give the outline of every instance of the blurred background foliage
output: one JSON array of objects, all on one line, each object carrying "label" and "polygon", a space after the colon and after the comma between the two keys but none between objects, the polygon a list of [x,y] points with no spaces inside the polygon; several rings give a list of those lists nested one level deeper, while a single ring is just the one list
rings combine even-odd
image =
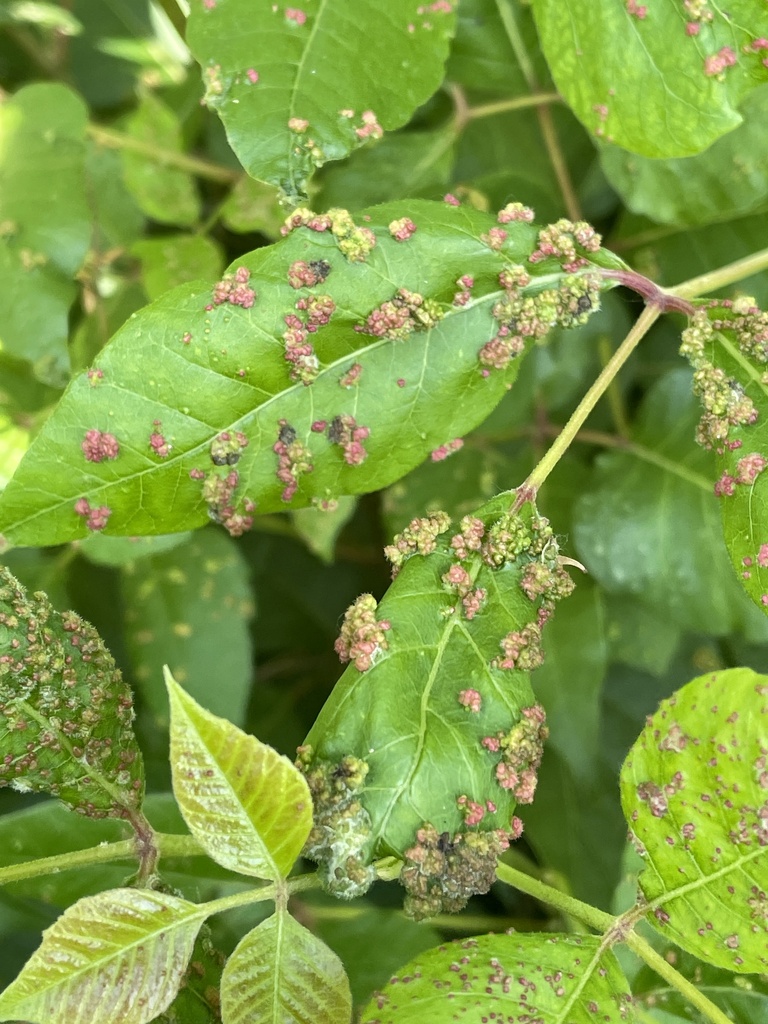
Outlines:
[{"label": "blurred background foliage", "polygon": [[[233,258],[276,239],[284,216],[273,189],[245,176],[216,115],[203,107],[201,73],[168,16],[172,5],[139,0],[66,0],[51,2],[0,3],[0,381],[0,488],[7,480],[72,374],[83,369],[131,313],[180,282],[215,279]],[[99,536],[59,549],[11,550],[3,559],[29,589],[46,591],[57,609],[74,608],[99,629],[137,695],[139,738],[147,759],[150,819],[165,830],[183,830],[168,794],[167,709],[160,670],[164,663],[199,702],[292,756],[341,671],[332,647],[345,608],[361,591],[381,595],[390,581],[381,547],[414,516],[440,508],[460,517],[498,491],[523,481],[640,312],[640,300],[614,291],[585,328],[554,336],[525,362],[513,391],[450,460],[424,464],[382,493],[344,501],[332,516],[309,510],[257,518],[253,531],[235,542],[213,525],[193,535],[123,540]],[[624,873],[625,828],[618,801],[617,772],[626,752],[658,700],[701,671],[741,664],[768,672],[768,620],[748,601],[731,572],[721,535],[711,458],[693,443],[697,412],[677,349],[681,324],[673,315],[657,325],[622,372],[542,491],[540,505],[563,540],[563,549],[589,570],[546,631],[547,662],[533,677],[552,726],[535,804],[524,812],[525,835],[512,855],[515,863],[608,910]],[[529,6],[514,3],[526,57],[522,67],[494,0],[462,0],[444,84],[405,127],[320,170],[311,183],[312,206],[356,208],[408,196],[440,199],[447,191],[484,210],[517,200],[534,207],[539,223],[566,215],[594,222],[608,247],[662,285],[670,285],[756,251],[768,234],[767,86],[754,90],[744,107],[745,123],[698,156],[666,161],[637,157],[590,136],[557,96],[539,49]],[[381,884],[351,906],[312,893],[292,908],[343,957],[358,1002],[413,955],[446,937],[490,930],[572,928],[508,888],[474,899],[463,915],[417,926],[399,914],[400,890]],[[125,881],[127,867],[108,866],[10,886],[0,892],[0,985],[8,984],[61,909],[78,897]],[[117,823],[82,823],[53,802],[3,790],[0,795],[0,861],[7,863],[121,836]],[[168,864],[164,880],[192,899],[208,899],[248,883],[198,860]],[[31,290],[5,243],[11,204],[29,203],[24,253],[47,256],[44,275]],[[206,995],[219,961],[208,950],[204,971],[168,1012],[167,1020],[216,1021],[216,1006]],[[213,945],[228,953],[254,911],[212,922]],[[50,125],[72,140],[55,167],[46,158]],[[730,290],[768,301],[765,274]],[[38,160],[36,176],[21,176],[14,157],[20,147]],[[767,1003],[745,1000],[736,1020],[755,1023]],[[653,1006],[659,980],[648,976],[641,986]],[[663,1021],[690,1019],[670,1003]]]}]

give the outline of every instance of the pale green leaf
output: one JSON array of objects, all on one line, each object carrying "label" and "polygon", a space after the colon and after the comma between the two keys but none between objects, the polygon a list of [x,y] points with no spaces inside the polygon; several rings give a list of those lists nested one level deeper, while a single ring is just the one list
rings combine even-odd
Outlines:
[{"label": "pale green leaf", "polygon": [[764,51],[752,42],[768,35],[768,9],[752,0],[733,0],[725,11],[716,5],[700,4],[705,13],[698,17],[676,0],[650,0],[645,4],[612,0],[532,0],[543,49],[559,92],[588,129],[598,137],[648,157],[681,157],[699,153],[743,121],[738,106],[751,89],[768,80],[768,70],[763,64]]},{"label": "pale green leaf", "polygon": [[768,765],[768,678],[747,669],[730,669],[698,677],[660,705],[627,757],[621,773],[622,806],[646,864],[639,881],[644,896],[650,905],[647,919],[666,937],[707,962],[739,973],[764,972],[768,966],[768,906],[765,891],[768,874]]},{"label": "pale green leaf", "polygon": [[145,92],[141,97],[138,107],[127,119],[125,129],[130,136],[147,149],[146,153],[126,148],[122,152],[125,180],[127,186],[143,213],[161,223],[186,226],[195,224],[200,214],[200,201],[194,179],[188,172],[162,162],[163,151],[174,154],[183,153],[183,144],[179,122],[176,114],[151,92]]},{"label": "pale green leaf", "polygon": [[187,825],[212,859],[237,872],[275,881],[287,875],[301,851],[312,824],[312,803],[305,780],[289,760],[226,721],[207,712],[182,690],[166,670],[166,678],[171,706],[171,758],[174,792]]},{"label": "pale green leaf", "polygon": [[457,1020],[535,1021],[539,1024],[594,1024],[595,1019],[605,1024],[621,1024],[631,1019],[631,996],[625,979],[612,952],[603,950],[600,936],[546,935],[532,934],[484,935],[449,943],[414,958],[393,977],[388,985],[363,1009],[362,1024],[424,1024],[427,1020],[439,1023]]},{"label": "pale green leaf", "polygon": [[147,1024],[167,1008],[177,993],[206,910],[173,896],[146,889],[115,889],[75,902],[44,934],[42,946],[31,958],[20,975],[0,996],[0,1021],[14,1021],[22,1019],[33,1024],[87,1024],[115,1022],[122,1024]]},{"label": "pale green leaf", "polygon": [[449,4],[418,7],[410,0],[390,0],[383,6],[375,0],[359,0],[352,9],[347,0],[328,0],[305,9],[279,6],[268,0],[216,0],[215,4],[195,0],[191,7],[186,40],[202,68],[208,105],[222,117],[231,146],[251,176],[278,186],[295,202],[303,193],[311,170],[327,161],[341,159],[366,140],[403,125],[440,85],[456,18]]},{"label": "pale green leaf", "polygon": [[224,258],[220,245],[205,235],[180,234],[176,235],[166,235],[160,238],[142,238],[132,246],[131,253],[139,259],[144,287],[150,300],[154,300],[172,288],[196,280],[209,280],[220,275],[224,266]]},{"label": "pale green leaf", "polygon": [[310,550],[323,561],[329,564],[333,562],[338,536],[353,515],[357,506],[357,499],[352,496],[342,496],[334,506],[325,511],[322,507],[296,510],[291,514],[294,528]]},{"label": "pale green leaf", "polygon": [[664,224],[696,226],[739,216],[756,208],[768,199],[768,139],[764,130],[768,112],[768,86],[762,86],[747,97],[743,106],[744,121],[737,129],[718,140],[703,153],[685,158],[660,160],[628,153],[615,146],[602,148],[601,159],[604,172],[629,209]]},{"label": "pale green leaf", "polygon": [[323,942],[300,924],[284,910],[279,910],[244,937],[228,960],[222,976],[221,1005],[223,1024],[325,1024],[348,1024],[351,1014],[351,998],[348,981],[341,961]]}]

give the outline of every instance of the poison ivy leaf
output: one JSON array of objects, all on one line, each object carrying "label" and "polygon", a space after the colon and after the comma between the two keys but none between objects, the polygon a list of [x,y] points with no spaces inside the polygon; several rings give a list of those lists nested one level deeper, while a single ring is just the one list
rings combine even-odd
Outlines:
[{"label": "poison ivy leaf", "polygon": [[719,475],[713,490],[721,503],[724,536],[731,560],[747,593],[764,612],[768,613],[768,474],[762,473],[768,466],[768,379],[765,368],[768,358],[768,313],[760,312],[747,298],[719,308],[715,305],[698,312],[683,335],[682,351],[694,366],[694,389],[700,397],[704,410],[697,432],[697,439],[704,447],[715,450]]},{"label": "poison ivy leaf", "polygon": [[5,353],[33,362],[37,375],[47,383],[62,384],[70,367],[66,347],[68,310],[78,291],[72,279],[85,259],[91,228],[85,190],[85,132],[88,112],[80,98],[60,84],[37,84],[25,87],[0,106],[0,276],[4,282],[0,295],[0,342]]},{"label": "poison ivy leaf", "polygon": [[696,407],[690,395],[690,378],[686,370],[680,369],[666,374],[648,393],[633,434],[633,448],[626,452],[611,452],[599,456],[593,482],[576,502],[574,537],[579,558],[610,594],[638,597],[681,627],[723,635],[740,629],[756,637],[764,635],[761,622],[740,595],[737,583],[727,571],[727,553],[721,539],[717,502],[712,492],[712,458],[693,444]]},{"label": "poison ivy leaf", "polygon": [[516,206],[501,212],[498,218],[445,204],[414,201],[375,208],[379,233],[356,227],[344,210],[317,217],[301,211],[292,220],[304,224],[283,241],[250,254],[210,292],[191,285],[174,290],[125,325],[87,373],[77,378],[41,431],[0,499],[0,525],[10,543],[58,543],[100,530],[119,535],[166,533],[200,526],[210,515],[237,536],[252,525],[252,513],[326,502],[344,494],[377,490],[403,475],[431,452],[448,454],[496,405],[517,375],[520,359],[515,357],[552,326],[584,323],[597,305],[600,286],[589,267],[624,265],[579,229],[591,262],[575,276],[560,271],[555,258],[542,259],[537,243],[560,250],[563,262],[573,267],[574,236],[560,226],[537,233]]},{"label": "poison ivy leaf", "polygon": [[73,905],[44,933],[42,946],[35,952],[17,979],[0,996],[0,1021],[24,1020],[34,1024],[89,1024],[96,1020],[118,1020],[123,1024],[147,1024],[166,1009],[175,996],[194,945],[195,938],[207,914],[204,908],[169,895],[147,889],[117,889],[85,898]]},{"label": "poison ivy leaf", "polygon": [[248,622],[253,612],[247,568],[233,541],[210,528],[191,538],[186,544],[125,565],[123,575],[126,639],[134,670],[134,677],[145,703],[157,721],[165,725],[168,720],[167,702],[162,684],[162,667],[167,663],[173,675],[194,700],[206,704],[213,713],[242,724],[252,679],[252,654]]},{"label": "poison ivy leaf", "polygon": [[764,130],[768,112],[768,86],[762,86],[748,96],[743,105],[744,121],[735,131],[721,138],[701,154],[680,159],[659,160],[628,153],[615,146],[602,148],[601,159],[604,172],[629,209],[660,223],[686,225],[704,225],[744,214],[764,203],[768,198],[768,144]]},{"label": "poison ivy leaf", "polygon": [[144,214],[161,223],[186,226],[195,224],[200,214],[200,202],[194,179],[190,173],[162,162],[162,152],[177,154],[184,152],[179,122],[174,112],[150,92],[144,92],[137,108],[126,121],[125,128],[128,135],[146,148],[146,153],[126,148],[122,151],[125,183]]},{"label": "poison ivy leaf", "polygon": [[644,4],[631,0],[624,4],[606,0],[532,0],[542,47],[559,91],[590,132],[645,157],[682,157],[699,153],[740,124],[743,119],[737,108],[750,90],[768,79],[762,46],[768,31],[768,13],[750,0],[734,0],[725,11],[705,3],[685,6],[673,0]]},{"label": "poison ivy leaf", "polygon": [[698,677],[664,702],[648,722],[621,770],[622,807],[647,864],[639,882],[649,906],[648,920],[667,938],[713,965],[741,973],[764,972],[768,964],[768,932],[765,926],[768,910],[763,884],[768,863],[766,742],[765,717],[768,712],[768,678],[747,669],[731,669]]},{"label": "poison ivy leaf", "polygon": [[95,629],[72,612],[56,613],[42,592],[29,597],[15,578],[0,566],[0,708],[0,787],[10,785],[20,792],[37,791],[50,792],[81,813],[92,817],[130,817],[139,806],[143,792],[143,767],[140,753],[131,726],[133,715],[131,695]]},{"label": "poison ivy leaf", "polygon": [[224,266],[223,252],[217,243],[203,235],[180,234],[141,239],[132,246],[131,253],[140,259],[144,286],[150,300],[154,300],[173,287],[195,280],[211,279],[221,274]]},{"label": "poison ivy leaf", "polygon": [[295,920],[287,911],[278,909],[276,913],[246,935],[229,958],[222,974],[221,1001],[223,1024],[246,1024],[256,1020],[264,1024],[304,1024],[305,1020],[317,1024],[339,1024],[349,1021],[351,1014],[351,998],[348,981],[341,961],[324,943]]},{"label": "poison ivy leaf", "polygon": [[187,825],[206,851],[215,861],[240,873],[276,881],[287,875],[301,851],[312,824],[312,804],[305,781],[290,761],[226,721],[208,713],[179,687],[165,670],[171,707],[171,756],[174,792]]},{"label": "poison ivy leaf", "polygon": [[606,1024],[621,1024],[627,1020],[632,997],[613,953],[601,951],[601,938],[590,936],[506,934],[486,935],[445,944],[413,959],[392,978],[388,986],[374,997],[362,1013],[363,1024],[422,1024],[427,1019],[442,1021],[469,1013],[504,1020],[508,1014],[524,1008],[525,1016],[545,1024],[591,1024],[597,1017]]},{"label": "poison ivy leaf", "polygon": [[450,520],[444,512],[413,521],[386,551],[399,573],[378,608],[372,595],[362,595],[347,612],[336,647],[342,661],[352,662],[336,686],[299,752],[314,798],[314,826],[304,854],[320,862],[321,877],[332,892],[347,897],[363,893],[374,880],[373,860],[392,854],[406,862],[400,878],[408,892],[405,909],[416,918],[461,908],[471,894],[487,891],[493,879],[497,855],[520,833],[520,821],[512,816],[516,803],[531,803],[544,735],[544,711],[534,700],[528,672],[542,663],[541,629],[558,599],[569,592],[573,583],[557,562],[557,547],[550,525],[526,505],[519,514],[508,512],[515,495],[509,491],[462,520],[449,541]]},{"label": "poison ivy leaf", "polygon": [[[440,85],[455,20],[452,3],[426,4],[417,11],[412,0],[389,0],[385,8],[373,0],[361,0],[352,11],[345,0],[328,0],[316,10],[274,6],[269,0],[196,0],[189,14],[187,42],[203,69],[207,104],[222,117],[231,146],[250,175],[280,187],[294,203],[304,194],[307,179],[316,165],[343,158],[364,141],[405,124],[419,105],[425,102]],[[364,52],[364,64],[357,58]]]}]

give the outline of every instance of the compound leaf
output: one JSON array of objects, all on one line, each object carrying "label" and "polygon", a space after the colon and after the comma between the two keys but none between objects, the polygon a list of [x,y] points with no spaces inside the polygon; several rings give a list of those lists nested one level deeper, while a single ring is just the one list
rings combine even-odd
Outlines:
[{"label": "compound leaf", "polygon": [[147,1024],[168,1007],[176,995],[206,912],[195,904],[154,890],[123,888],[83,898],[69,908],[44,932],[42,946],[35,952],[17,979],[0,996],[0,1021],[24,1020],[34,1024],[90,1024],[94,1021],[118,1021],[122,1024]]},{"label": "compound leaf", "polygon": [[635,0],[534,0],[533,6],[542,46],[558,89],[585,126],[597,136],[646,157],[683,157],[701,152],[743,121],[738,106],[750,90],[768,80],[763,41],[768,34],[768,11],[752,0],[733,0],[726,11],[709,4],[684,5],[674,0],[656,0],[643,5]]},{"label": "compound leaf", "polygon": [[372,595],[364,595],[347,611],[336,649],[343,661],[350,661],[299,752],[313,794],[316,818],[304,855],[319,861],[322,879],[331,891],[346,898],[365,891],[375,876],[372,860],[392,854],[406,862],[400,879],[408,891],[406,910],[417,917],[460,908],[472,892],[486,891],[493,879],[496,856],[520,831],[519,819],[511,817],[517,803],[532,802],[545,731],[543,708],[535,703],[528,672],[542,662],[541,627],[551,613],[556,599],[570,592],[572,582],[557,561],[557,547],[549,523],[525,505],[518,514],[509,511],[515,495],[507,492],[462,520],[449,540],[450,520],[444,512],[413,521],[386,551],[399,573],[378,607]]},{"label": "compound leaf", "polygon": [[218,863],[240,873],[277,881],[288,874],[299,854],[310,830],[312,821],[312,804],[305,780],[289,760],[255,738],[242,732],[230,723],[207,712],[179,687],[166,669],[166,679],[171,707],[171,758],[174,793],[187,825],[209,855]]},{"label": "compound leaf", "polygon": [[[596,1018],[608,1024],[625,1024],[632,999],[627,983],[613,952],[601,952],[600,937],[563,935],[505,934],[480,936],[446,944],[414,958],[395,975],[381,993],[377,993],[363,1011],[362,1024],[421,1024],[428,1019],[437,1023],[461,1018],[465,1013],[468,1019],[535,1020],[545,1024],[591,1024]],[[523,1009],[524,1016],[517,1015],[517,1008]]]},{"label": "compound leaf", "polygon": [[132,729],[133,713],[132,698],[112,658],[94,628],[72,612],[56,613],[43,593],[30,596],[6,568],[0,568],[0,787],[9,785],[19,791],[48,791],[81,813],[92,817],[126,817],[139,806],[143,793],[143,767],[141,755]]},{"label": "compound leaf", "polygon": [[768,677],[740,667],[698,677],[661,703],[627,757],[621,773],[622,808],[647,864],[638,881],[649,906],[648,919],[664,936],[709,963],[739,973],[764,972],[768,964],[768,941],[765,881],[768,864],[768,831],[766,824],[768,781],[767,749]]},{"label": "compound leaf", "polygon": [[203,70],[207,104],[218,113],[224,123],[231,146],[250,175],[280,187],[294,203],[305,194],[306,182],[314,167],[343,158],[363,142],[405,124],[418,106],[425,102],[440,85],[455,23],[454,3],[428,3],[418,7],[410,0],[391,0],[383,6],[374,0],[359,0],[352,8],[346,0],[325,0],[321,4],[308,3],[306,10],[272,4],[270,0],[193,0],[186,39]]},{"label": "compound leaf", "polygon": [[[561,224],[540,235],[517,206],[493,216],[441,203],[416,201],[374,208],[375,229],[357,227],[344,210],[318,216],[299,210],[288,238],[250,254],[213,289],[182,285],[130,319],[96,358],[95,366],[74,380],[0,498],[0,526],[10,543],[55,544],[99,531],[122,536],[168,533],[198,527],[212,517],[237,536],[252,525],[253,514],[328,502],[342,495],[376,490],[399,478],[434,450],[437,458],[461,446],[461,436],[487,417],[517,376],[521,353],[553,325],[583,323],[598,304],[599,282],[590,271],[594,265],[623,266],[585,227],[577,232],[586,249]],[[539,242],[549,247],[553,237],[563,263],[579,272],[564,272],[557,257],[541,258]]]},{"label": "compound leaf", "polygon": [[223,1024],[248,1024],[253,1021],[268,1024],[341,1024],[350,1020],[352,1006],[349,985],[341,960],[323,942],[300,924],[286,910],[277,910],[275,914],[260,924],[244,937],[229,958],[222,974],[221,1005]]}]

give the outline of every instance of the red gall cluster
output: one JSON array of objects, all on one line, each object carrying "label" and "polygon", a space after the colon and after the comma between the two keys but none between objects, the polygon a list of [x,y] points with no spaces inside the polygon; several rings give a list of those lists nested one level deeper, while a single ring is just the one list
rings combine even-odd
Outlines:
[{"label": "red gall cluster", "polygon": [[542,706],[537,704],[522,710],[520,721],[507,733],[498,732],[494,737],[487,737],[481,741],[484,748],[492,752],[502,751],[502,757],[495,769],[496,779],[502,789],[511,790],[519,803],[528,804],[533,801],[537,783],[537,772],[540,765],[544,744],[549,732],[546,726],[546,715]]},{"label": "red gall cluster", "polygon": [[359,380],[363,371],[363,367],[361,363],[356,363],[338,380],[341,387],[348,389],[354,386]]},{"label": "red gall cluster", "polygon": [[301,475],[312,472],[314,468],[309,449],[297,439],[296,432],[285,420],[280,420],[278,439],[273,446],[273,450],[278,457],[277,479],[285,485],[281,497],[284,502],[291,501],[298,488],[298,482]]},{"label": "red gall cluster", "polygon": [[541,627],[536,623],[529,623],[520,630],[510,632],[500,641],[503,657],[495,659],[491,663],[493,667],[506,670],[532,671],[543,664],[544,656],[541,646]]},{"label": "red gall cluster", "polygon": [[360,465],[367,457],[368,453],[363,444],[370,434],[370,430],[367,426],[357,425],[355,418],[347,414],[336,416],[328,427],[327,435],[332,442],[341,446],[344,453],[344,460],[350,465]]},{"label": "red gall cluster", "polygon": [[373,138],[378,139],[382,138],[384,133],[382,127],[379,123],[376,115],[373,111],[369,110],[361,114],[362,125],[354,130],[359,139]]},{"label": "red gall cluster", "polygon": [[402,287],[391,300],[387,300],[369,314],[364,325],[356,325],[355,330],[362,333],[393,340],[406,340],[413,331],[432,329],[443,317],[444,313],[438,303]]},{"label": "red gall cluster", "polygon": [[388,226],[389,232],[394,239],[401,242],[409,240],[418,228],[410,218],[405,217],[392,221]]},{"label": "red gall cluster", "polygon": [[94,386],[100,382],[103,378],[104,374],[102,370],[97,368],[92,368],[87,371],[87,377],[90,385]]},{"label": "red gall cluster", "polygon": [[486,812],[492,814],[497,811],[497,807],[495,803],[489,800],[482,804],[472,800],[464,794],[457,798],[457,805],[463,816],[466,826],[473,827],[480,824],[485,816]]},{"label": "red gall cluster", "polygon": [[247,267],[239,267],[233,275],[226,275],[214,286],[213,295],[213,302],[205,307],[208,312],[216,306],[227,303],[245,308],[251,308],[254,304],[256,297],[255,291],[249,287],[250,271]]},{"label": "red gall cluster", "polygon": [[104,432],[94,429],[87,431],[81,444],[81,449],[87,461],[98,463],[108,459],[115,459],[119,455],[120,447],[118,441],[111,433]]},{"label": "red gall cluster", "polygon": [[535,216],[534,211],[530,208],[519,202],[511,202],[498,212],[497,217],[498,222],[504,224],[517,221],[524,222],[532,222]]},{"label": "red gall cluster", "polygon": [[735,476],[725,470],[714,486],[714,492],[716,496],[721,497],[733,496],[738,485],[752,485],[758,476],[768,464],[768,459],[758,453],[753,453],[742,458],[737,463]]},{"label": "red gall cluster", "polygon": [[342,663],[353,662],[358,671],[363,672],[371,668],[378,654],[387,648],[386,632],[390,630],[392,624],[387,620],[376,620],[377,601],[371,594],[363,594],[347,609],[342,626],[340,635],[335,642],[334,648]]},{"label": "red gall cluster", "polygon": [[233,466],[239,462],[242,451],[249,443],[247,436],[241,432],[234,432],[224,431],[215,437],[210,446],[210,454],[212,462],[218,466]]},{"label": "red gall cluster", "polygon": [[88,530],[96,532],[104,529],[112,513],[111,509],[106,506],[101,506],[97,508],[92,507],[86,498],[80,498],[75,503],[74,509],[77,515],[85,518],[86,522],[85,524]]},{"label": "red gall cluster", "polygon": [[730,67],[736,64],[737,60],[736,54],[732,48],[728,46],[723,46],[716,54],[710,55],[704,60],[704,69],[705,75],[712,77],[722,75],[726,68]]},{"label": "red gall cluster", "polygon": [[502,247],[508,236],[507,231],[499,227],[491,227],[487,233],[481,233],[480,240],[490,248],[495,251],[499,251]]},{"label": "red gall cluster", "polygon": [[562,268],[570,273],[588,265],[589,261],[579,254],[577,246],[589,253],[597,253],[601,245],[601,236],[585,221],[573,222],[567,219],[560,219],[554,224],[546,226],[539,232],[537,249],[530,255],[529,262],[536,263],[549,258],[556,258],[560,260]]},{"label": "red gall cluster", "polygon": [[626,5],[627,10],[630,15],[636,17],[640,20],[642,20],[646,18],[648,11],[647,6],[638,4],[636,0],[627,0]]},{"label": "red gall cluster", "polygon": [[299,208],[287,218],[281,230],[281,234],[286,235],[302,226],[317,232],[331,231],[342,254],[351,262],[363,262],[376,244],[376,237],[373,231],[364,227],[357,227],[349,211],[338,208],[330,209],[327,213],[319,215],[307,208]]},{"label": "red gall cluster", "polygon": [[463,275],[455,281],[460,290],[454,294],[452,305],[462,307],[467,305],[471,298],[471,291],[475,283],[473,275]]},{"label": "red gall cluster", "polygon": [[437,448],[430,453],[431,461],[436,462],[443,461],[463,447],[464,442],[461,438],[457,438]]},{"label": "red gall cluster", "polygon": [[288,271],[288,282],[295,290],[304,287],[313,287],[322,282],[327,278],[331,270],[331,266],[326,260],[305,261],[299,260],[292,263]]},{"label": "red gall cluster", "polygon": [[299,26],[303,26],[307,19],[307,15],[303,10],[296,8],[288,7],[285,11],[285,18]]},{"label": "red gall cluster", "polygon": [[413,519],[405,529],[394,537],[393,543],[384,548],[385,557],[389,560],[393,567],[393,579],[407,559],[416,554],[424,556],[433,552],[437,546],[437,538],[450,528],[451,521],[449,516],[443,512],[438,512],[426,517]]},{"label": "red gall cluster", "polygon": [[319,374],[319,362],[308,336],[327,324],[336,308],[333,300],[327,295],[322,295],[299,299],[294,307],[305,314],[304,320],[294,313],[286,315],[284,319],[288,329],[282,334],[285,345],[284,357],[291,366],[290,375],[292,380],[301,382],[305,385],[311,384]]},{"label": "red gall cluster", "polygon": [[461,600],[465,616],[468,620],[472,620],[481,607],[487,596],[487,590],[483,588],[474,588],[472,578],[467,570],[458,563],[454,563],[447,572],[442,575],[441,580],[448,588],[452,589]]},{"label": "red gall cluster", "polygon": [[469,711],[473,713],[479,713],[482,706],[482,698],[480,693],[475,689],[469,689],[461,690],[458,695],[458,702]]},{"label": "red gall cluster", "polygon": [[225,528],[232,537],[240,536],[252,527],[255,504],[252,500],[245,498],[240,508],[237,507],[234,496],[239,484],[239,473],[232,468],[225,476],[213,471],[207,475],[203,484],[202,494],[208,508],[210,518]]},{"label": "red gall cluster", "polygon": [[460,532],[452,536],[450,544],[459,559],[464,560],[468,558],[471,552],[480,551],[485,533],[485,526],[479,518],[471,516],[464,516],[460,522]]}]

